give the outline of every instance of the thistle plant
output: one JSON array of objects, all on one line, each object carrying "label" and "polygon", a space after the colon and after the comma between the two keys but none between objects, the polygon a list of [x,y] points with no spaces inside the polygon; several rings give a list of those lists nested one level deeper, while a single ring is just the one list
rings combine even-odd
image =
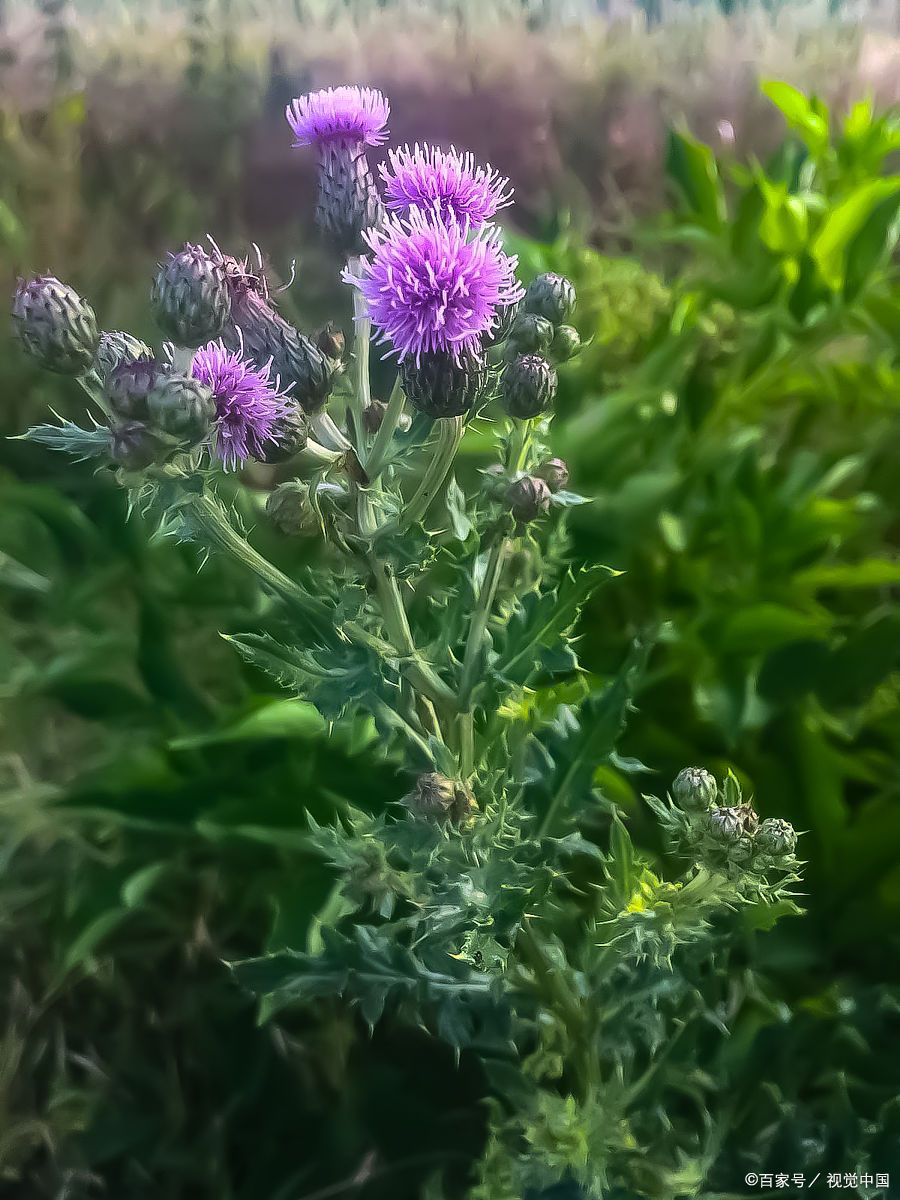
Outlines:
[{"label": "thistle plant", "polygon": [[[482,1064],[490,1124],[466,1193],[476,1200],[519,1200],[565,1181],[585,1195],[680,1195],[716,1158],[713,1080],[697,1066],[697,1042],[735,1016],[720,1000],[731,945],[795,908],[796,836],[786,821],[759,819],[731,774],[722,785],[699,767],[680,773],[667,800],[645,799],[669,841],[665,863],[635,852],[623,812],[595,784],[597,769],[643,770],[616,750],[651,648],[641,637],[616,677],[600,680],[579,667],[575,634],[584,603],[616,573],[571,565],[565,528],[568,509],[584,502],[549,444],[558,366],[578,352],[573,284],[549,273],[523,287],[493,217],[512,202],[509,181],[458,151],[416,145],[390,154],[379,191],[365,149],[387,139],[388,101],[370,89],[340,88],[297,98],[286,111],[297,145],[317,147],[321,175],[316,218],[347,288],[354,334],[348,363],[339,322],[312,336],[283,318],[260,262],[191,244],[169,256],[152,285],[152,307],[167,342],[157,351],[124,332],[101,332],[91,307],[71,288],[47,276],[21,282],[12,312],[24,350],[46,368],[77,377],[92,404],[90,421],[41,424],[23,436],[106,468],[161,533],[235,559],[271,597],[257,628],[230,638],[238,653],[331,721],[373,736],[406,779],[390,812],[366,812],[364,795],[329,826],[309,822],[308,846],[334,869],[334,889],[302,947],[231,965],[237,982],[262,997],[265,1017],[334,1000],[359,1013],[360,1037],[383,1019],[420,1027]],[[283,538],[319,541],[316,565],[288,574],[259,552],[248,537],[247,513]],[[467,427],[495,417],[497,458],[466,493],[455,475],[457,453]],[[369,360],[378,348],[393,367],[394,385],[385,403],[372,398]],[[252,461],[255,487],[242,490],[239,470]],[[438,1175],[429,1195],[445,1194]]]}]

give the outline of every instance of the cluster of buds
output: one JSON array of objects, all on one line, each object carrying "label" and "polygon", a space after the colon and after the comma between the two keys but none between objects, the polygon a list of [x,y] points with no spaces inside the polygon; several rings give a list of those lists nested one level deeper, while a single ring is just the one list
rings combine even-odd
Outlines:
[{"label": "cluster of buds", "polygon": [[550,408],[556,396],[558,385],[556,365],[572,358],[580,349],[580,340],[576,329],[568,323],[575,308],[576,292],[570,280],[555,273],[545,273],[535,278],[526,290],[521,306],[510,326],[505,345],[506,366],[503,375],[501,393],[504,406],[508,414],[517,419],[528,420],[539,416]]},{"label": "cluster of buds", "polygon": [[796,850],[797,834],[789,822],[778,818],[768,818],[760,822],[758,815],[751,805],[742,802],[737,781],[730,775],[722,794],[714,777],[703,768],[689,767],[681,771],[672,785],[671,796],[677,808],[687,815],[694,838],[716,858],[724,858],[735,866],[753,865],[762,868],[786,860]]},{"label": "cluster of buds", "polygon": [[449,822],[457,826],[469,823],[478,809],[476,800],[470,789],[460,781],[450,779],[436,772],[419,775],[412,791],[402,801],[414,817],[440,823]]}]

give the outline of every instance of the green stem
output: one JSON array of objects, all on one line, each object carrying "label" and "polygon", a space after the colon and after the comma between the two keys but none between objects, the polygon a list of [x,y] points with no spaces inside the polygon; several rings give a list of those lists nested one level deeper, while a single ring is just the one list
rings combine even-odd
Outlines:
[{"label": "green stem", "polygon": [[[348,414],[352,438],[361,464],[366,467],[366,433],[364,421],[364,413],[370,401],[369,362],[369,351],[371,332],[371,323],[365,298],[357,286],[352,286],[354,323],[354,343],[355,385],[351,392]],[[348,263],[348,273],[356,278],[360,273],[360,261],[358,257],[351,257]]]},{"label": "green stem", "polygon": [[389,522],[376,529],[372,535],[374,540],[387,534],[405,531],[425,516],[431,503],[443,485],[459,446],[463,431],[463,422],[461,417],[439,419],[437,443],[434,454],[426,468],[417,490],[403,508],[397,520]]},{"label": "green stem", "polygon": [[490,552],[482,584],[470,624],[464,656],[458,696],[459,709],[464,713],[469,709],[471,694],[476,682],[476,674],[480,655],[510,540],[507,536],[500,536]]},{"label": "green stem", "polygon": [[394,384],[385,414],[372,446],[365,465],[366,472],[370,481],[374,481],[379,475],[385,464],[394,434],[404,411],[405,399],[398,374]]},{"label": "green stem", "polygon": [[515,420],[511,437],[509,442],[507,468],[509,473],[515,475],[523,469],[526,461],[533,430],[533,422],[529,420]]}]

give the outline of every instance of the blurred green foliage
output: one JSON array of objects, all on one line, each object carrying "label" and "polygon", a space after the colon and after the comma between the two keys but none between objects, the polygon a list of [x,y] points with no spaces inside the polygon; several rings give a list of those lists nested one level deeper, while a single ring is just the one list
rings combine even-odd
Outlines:
[{"label": "blurred green foliage", "polygon": [[[783,84],[766,87],[787,120],[789,137],[766,164],[725,165],[684,130],[671,131],[667,159],[675,205],[661,222],[635,230],[629,255],[604,257],[569,229],[548,241],[516,240],[527,271],[558,270],[576,280],[584,353],[563,372],[556,436],[578,489],[595,497],[575,518],[578,554],[627,572],[593,603],[582,625],[587,667],[606,673],[637,630],[655,622],[662,631],[623,751],[661,771],[639,788],[663,787],[682,765],[738,766],[745,790],[804,830],[808,916],[771,936],[758,963],[766,987],[735,978],[718,1015],[724,1022],[739,992],[743,1018],[713,1062],[697,1032],[697,1067],[734,1100],[705,1181],[685,1180],[683,1195],[735,1193],[746,1170],[900,1170],[896,1064],[900,1055],[900,991],[892,961],[900,903],[897,741],[900,734],[900,560],[897,555],[900,286],[893,255],[900,190],[890,159],[900,146],[897,119],[859,104],[843,119]],[[0,1195],[290,1200],[330,1187],[370,1198],[419,1196],[436,1163],[458,1164],[459,1187],[484,1138],[483,1081],[465,1057],[459,1067],[429,1040],[384,1029],[361,1051],[351,1020],[324,1005],[315,1022],[259,1029],[252,1005],[221,963],[313,939],[331,880],[304,840],[307,812],[324,821],[361,796],[376,813],[401,790],[366,726],[338,741],[302,703],[284,700],[217,636],[267,621],[267,603],[250,581],[213,560],[200,571],[189,548],[158,542],[91,465],[59,471],[51,453],[7,441],[0,452],[0,739]],[[0,237],[12,263],[64,251],[90,298],[145,332],[144,298],[130,299],[129,277],[147,276],[160,235],[176,241],[202,220],[236,234],[241,214],[216,212],[148,146],[143,176],[102,175],[90,154],[77,92],[41,119],[40,138],[11,118],[4,126]],[[67,412],[67,385],[38,387],[4,341],[0,361],[5,429],[22,428],[48,402]],[[97,265],[83,232],[106,190],[124,222],[140,219],[127,263]],[[632,776],[607,773],[600,782],[647,834]],[[225,154],[204,178],[212,193],[227,197],[236,162]],[[330,285],[313,280],[308,306]]]}]

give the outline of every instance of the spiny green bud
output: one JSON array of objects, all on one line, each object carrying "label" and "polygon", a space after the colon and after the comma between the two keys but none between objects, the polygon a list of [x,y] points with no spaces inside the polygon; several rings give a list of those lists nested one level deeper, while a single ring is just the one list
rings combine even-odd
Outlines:
[{"label": "spiny green bud", "polygon": [[550,354],[558,362],[563,363],[568,361],[577,355],[581,348],[581,339],[577,329],[570,325],[563,324],[558,326],[550,346]]},{"label": "spiny green bud", "polygon": [[106,380],[105,393],[112,409],[118,416],[131,420],[145,420],[149,417],[148,397],[160,381],[169,375],[171,370],[168,364],[152,358],[139,358],[129,361],[122,361],[111,370]]},{"label": "spiny green bud", "polygon": [[181,251],[170,255],[169,260],[160,266],[151,291],[151,307],[154,318],[165,336],[179,346],[196,348],[218,337],[222,332],[231,312],[231,298],[223,267],[200,246],[187,243]]},{"label": "spiny green bud", "polygon": [[728,844],[727,853],[728,861],[734,864],[742,866],[748,864],[754,856],[754,843],[753,838],[747,835],[743,835],[736,840]]},{"label": "spiny green bud", "polygon": [[315,533],[319,526],[319,520],[310,499],[309,485],[300,481],[292,480],[280,485],[270,493],[266,503],[266,512],[272,522],[279,531],[288,536],[298,536]]},{"label": "spiny green bud", "polygon": [[755,850],[759,853],[776,857],[790,854],[796,849],[797,835],[792,825],[783,819],[773,818],[767,818],[760,825],[755,837]]},{"label": "spiny green bud", "polygon": [[202,383],[190,376],[167,375],[159,378],[147,398],[147,406],[150,420],[158,429],[188,446],[196,445],[208,436],[216,413],[216,406],[212,391]]},{"label": "spiny green bud", "polygon": [[39,276],[28,280],[20,280],[13,299],[12,312],[14,331],[28,354],[46,369],[61,374],[78,375],[89,369],[98,350],[100,335],[94,311],[72,288],[51,276]]},{"label": "spiny green bud", "polygon": [[125,363],[132,363],[142,360],[147,361],[153,358],[153,351],[146,343],[127,332],[122,331],[104,332],[100,334],[99,346],[93,362],[93,369],[105,384],[114,369]]},{"label": "spiny green bud", "polygon": [[298,405],[290,414],[277,422],[272,435],[272,440],[265,444],[264,462],[273,465],[289,461],[306,447],[309,429],[308,420]]},{"label": "spiny green bud", "polygon": [[574,286],[567,278],[555,273],[546,273],[536,277],[527,288],[523,303],[524,310],[544,317],[554,325],[565,323],[572,314],[576,303],[576,294]]},{"label": "spiny green bud", "polygon": [[672,796],[678,806],[687,812],[705,812],[712,806],[716,799],[718,792],[716,780],[708,771],[698,767],[683,768],[676,778],[672,786]]},{"label": "spiny green bud", "polygon": [[544,352],[549,348],[554,337],[553,325],[543,317],[535,313],[523,312],[515,318],[509,334],[510,355]]},{"label": "spiny green bud", "polygon": [[126,420],[111,427],[110,454],[113,462],[127,470],[134,471],[141,470],[155,463],[163,463],[171,450],[166,441],[140,421]]},{"label": "spiny green bud", "polygon": [[560,458],[553,458],[541,463],[534,471],[534,475],[546,482],[551,492],[555,494],[565,489],[569,480],[569,471],[566,462]]},{"label": "spiny green bud", "polygon": [[470,820],[477,810],[477,804],[471,790],[459,781],[452,780],[441,774],[434,772],[419,776],[412,792],[404,798],[404,803],[416,817],[438,821],[452,821],[456,824],[463,824]]},{"label": "spiny green bud", "polygon": [[502,399],[505,410],[510,416],[520,419],[530,419],[538,416],[547,410],[555,399],[558,383],[556,371],[544,357],[536,354],[519,355],[509,363],[504,371],[502,383]]},{"label": "spiny green bud", "polygon": [[523,524],[530,522],[547,513],[550,507],[551,493],[547,483],[542,479],[529,475],[525,475],[513,481],[507,490],[506,497],[511,513],[518,523]]},{"label": "spiny green bud", "polygon": [[498,499],[506,494],[509,486],[509,479],[502,463],[494,463],[481,472],[482,476],[482,490],[489,498]]},{"label": "spiny green bud", "polygon": [[710,810],[707,817],[709,831],[715,840],[725,843],[735,843],[745,836],[751,836],[755,833],[758,822],[758,816],[748,804],[731,807],[717,807]]},{"label": "spiny green bud", "polygon": [[445,350],[422,353],[419,363],[412,357],[405,358],[400,365],[401,384],[408,400],[417,410],[434,418],[459,417],[469,411],[484,392],[487,384],[487,370],[482,355],[472,352],[462,353],[458,359]]}]

